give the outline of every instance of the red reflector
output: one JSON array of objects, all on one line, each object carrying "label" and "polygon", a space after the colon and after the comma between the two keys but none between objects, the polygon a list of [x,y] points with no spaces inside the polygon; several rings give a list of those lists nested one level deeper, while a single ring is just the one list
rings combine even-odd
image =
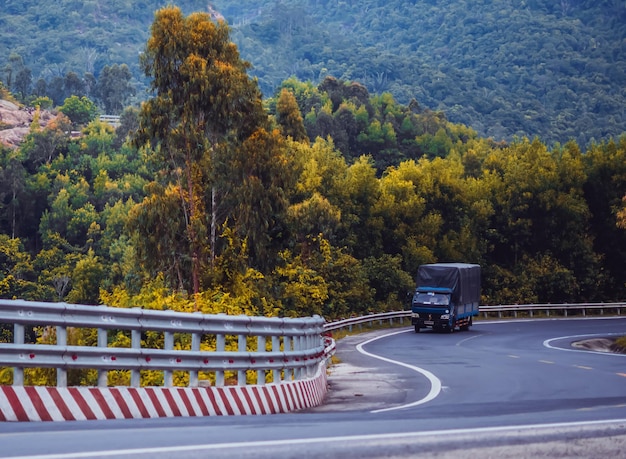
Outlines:
[{"label": "red reflector", "polygon": [[72,360],[75,360],[73,361],[77,360],[78,356],[74,354],[73,356],[72,354]]},{"label": "red reflector", "polygon": [[35,358],[35,354],[32,353],[28,356],[32,359]]}]

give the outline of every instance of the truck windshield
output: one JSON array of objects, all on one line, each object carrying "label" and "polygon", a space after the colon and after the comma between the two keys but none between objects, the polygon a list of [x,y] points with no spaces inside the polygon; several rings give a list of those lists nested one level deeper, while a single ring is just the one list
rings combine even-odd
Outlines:
[{"label": "truck windshield", "polygon": [[416,292],[413,298],[413,303],[437,305],[445,306],[449,305],[450,297],[448,294],[437,293],[431,292]]}]

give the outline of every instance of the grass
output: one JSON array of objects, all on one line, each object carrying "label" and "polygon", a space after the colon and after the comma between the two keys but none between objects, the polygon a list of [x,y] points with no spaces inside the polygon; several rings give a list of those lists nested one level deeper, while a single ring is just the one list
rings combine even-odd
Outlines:
[{"label": "grass", "polygon": [[615,346],[620,349],[622,353],[626,353],[626,336],[622,336],[622,337],[617,338],[615,342]]}]

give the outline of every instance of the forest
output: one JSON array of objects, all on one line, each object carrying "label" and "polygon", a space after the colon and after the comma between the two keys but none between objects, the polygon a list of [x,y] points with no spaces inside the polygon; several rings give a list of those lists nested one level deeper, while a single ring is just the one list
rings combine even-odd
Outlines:
[{"label": "forest", "polygon": [[[482,137],[490,137],[497,141],[539,137],[548,147],[574,140],[582,148],[617,137],[626,130],[626,3],[616,0],[504,0],[500,2],[456,0],[361,0],[244,0],[238,1],[214,0],[209,4],[182,0],[176,2],[185,14],[200,10],[210,12],[215,19],[225,19],[231,28],[231,37],[245,60],[251,62],[250,76],[257,78],[264,98],[276,97],[283,81],[291,77],[319,86],[326,76],[362,83],[372,95],[392,94],[395,100],[406,105],[414,98],[423,106],[445,113],[450,121],[471,126]],[[149,81],[141,70],[138,57],[143,52],[156,9],[166,5],[168,1],[88,0],[0,0],[0,78],[18,98],[47,96],[59,106],[68,95],[63,86],[64,79],[79,84],[81,94],[91,98],[109,114],[119,114],[125,104],[105,102],[107,95],[115,94],[127,104],[136,104],[148,97]],[[125,66],[128,74],[122,73],[124,93],[117,93],[109,75],[100,83],[102,72],[109,73],[114,66]]]},{"label": "forest", "polygon": [[[171,7],[158,10],[139,65],[150,83],[151,96],[139,106],[126,105],[117,128],[99,120],[97,103],[84,95],[68,93],[59,107],[44,95],[34,99],[32,126],[19,148],[0,146],[0,298],[216,313],[295,317],[319,314],[328,320],[406,308],[419,264],[455,260],[481,264],[483,273],[482,304],[590,302],[623,301],[626,286],[626,135],[581,147],[575,140],[549,147],[537,137],[495,141],[462,124],[451,122],[444,111],[429,109],[414,99],[403,105],[389,91],[373,95],[364,84],[326,75],[318,85],[293,77],[283,80],[274,97],[266,99],[231,36],[230,26],[200,12],[186,16],[179,8]],[[55,379],[52,370],[32,369],[26,376],[29,384],[46,384]],[[69,334],[69,343],[93,344],[97,334],[90,330]],[[72,383],[94,384],[96,373],[82,370],[71,373]],[[56,118],[41,128],[42,101],[50,106]],[[0,99],[24,104],[17,95],[0,83]],[[42,342],[54,339],[51,331],[35,329],[28,338]],[[128,346],[128,335],[110,333],[109,346]],[[162,384],[162,374],[142,374],[142,384]],[[110,384],[127,383],[127,373],[110,371]],[[0,324],[0,341],[10,339],[11,326]],[[0,382],[11,382],[11,369],[0,369]],[[144,337],[158,343],[162,336]],[[212,349],[208,339],[202,349]]]},{"label": "forest", "polygon": [[[415,100],[404,106],[389,93],[373,96],[363,84],[327,77],[318,85],[292,78],[285,80],[274,98],[264,99],[231,37],[229,27],[201,14],[184,15],[173,7],[157,14],[141,65],[155,94],[139,108],[127,106],[117,129],[99,121],[91,100],[71,95],[58,110],[55,121],[41,129],[36,121],[19,149],[2,148],[0,156],[0,295],[5,298],[217,312],[289,316],[319,314],[329,319],[404,308],[419,264],[440,261],[467,261],[483,265],[483,304],[607,301],[623,299],[625,293],[626,243],[624,200],[626,193],[626,136],[594,144],[583,150],[575,141],[549,148],[537,138],[498,143],[466,126],[448,121],[444,113],[424,108]],[[83,130],[79,138],[69,136],[77,126]],[[5,87],[1,98],[16,100]]]}]

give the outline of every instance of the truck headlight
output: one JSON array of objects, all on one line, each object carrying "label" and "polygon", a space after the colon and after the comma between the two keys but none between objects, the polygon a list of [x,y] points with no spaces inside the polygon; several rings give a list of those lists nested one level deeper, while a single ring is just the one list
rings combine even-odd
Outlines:
[{"label": "truck headlight", "polygon": [[443,314],[439,317],[443,320],[448,320],[450,317],[450,315],[448,314]]},{"label": "truck headlight", "polygon": [[412,318],[419,318],[419,313],[412,313]]}]

